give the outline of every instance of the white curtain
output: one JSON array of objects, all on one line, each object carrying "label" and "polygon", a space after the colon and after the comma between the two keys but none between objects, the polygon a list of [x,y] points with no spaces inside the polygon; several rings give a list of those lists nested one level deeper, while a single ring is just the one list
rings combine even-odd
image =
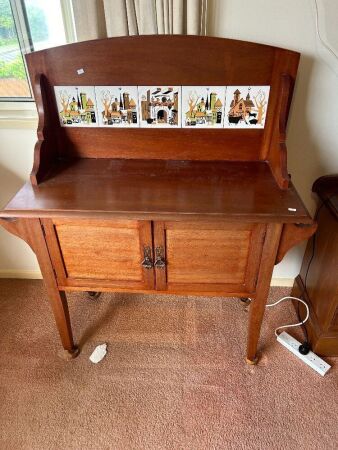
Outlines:
[{"label": "white curtain", "polygon": [[74,14],[74,18],[78,41],[109,37],[145,34],[178,34],[201,35],[207,34],[207,24],[208,0],[72,0]]}]

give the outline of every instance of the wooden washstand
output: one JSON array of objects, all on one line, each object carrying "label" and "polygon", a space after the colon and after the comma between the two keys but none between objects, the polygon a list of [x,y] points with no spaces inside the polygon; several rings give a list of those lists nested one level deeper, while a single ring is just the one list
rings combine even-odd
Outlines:
[{"label": "wooden washstand", "polygon": [[[27,242],[36,253],[66,356],[75,357],[79,351],[73,339],[66,297],[66,291],[105,291],[185,294],[251,298],[246,357],[249,363],[257,362],[257,346],[273,269],[290,248],[313,234],[316,227],[291,183],[287,170],[286,127],[299,58],[298,53],[280,48],[248,42],[208,37],[184,36],[138,36],[87,41],[27,54],[27,63],[39,114],[38,137],[34,153],[34,164],[30,179],[0,214],[0,225]],[[271,86],[265,129],[214,129],[76,128],[60,126],[53,86],[169,85],[181,86]],[[77,74],[80,67],[85,73]]]}]

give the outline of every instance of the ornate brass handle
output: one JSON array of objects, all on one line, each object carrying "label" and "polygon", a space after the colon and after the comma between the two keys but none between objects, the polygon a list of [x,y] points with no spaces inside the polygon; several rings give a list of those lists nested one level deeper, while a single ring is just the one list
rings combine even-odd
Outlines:
[{"label": "ornate brass handle", "polygon": [[153,263],[151,255],[151,250],[149,246],[145,247],[144,248],[144,258],[141,264],[145,269],[152,269],[153,267]]},{"label": "ornate brass handle", "polygon": [[155,262],[154,264],[155,268],[162,269],[164,269],[166,265],[166,262],[164,256],[164,251],[163,247],[156,247],[155,250]]}]

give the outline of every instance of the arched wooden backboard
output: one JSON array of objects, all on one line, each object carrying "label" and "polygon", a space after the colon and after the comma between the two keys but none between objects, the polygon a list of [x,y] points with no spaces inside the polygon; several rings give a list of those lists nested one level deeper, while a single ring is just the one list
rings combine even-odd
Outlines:
[{"label": "arched wooden backboard", "polygon": [[[210,37],[167,35],[112,38],[77,43],[35,52],[26,57],[40,118],[32,180],[34,184],[43,178],[51,159],[61,157],[163,159],[186,160],[230,160],[247,161],[268,160],[279,186],[285,189],[288,179],[286,164],[285,130],[291,96],[300,54],[292,51],[255,43]],[[146,129],[68,128],[60,126],[54,95],[54,86],[102,86],[106,85],[155,86],[167,85],[186,86],[270,86],[269,106],[264,129]],[[83,74],[78,74],[78,69],[83,69]]]}]

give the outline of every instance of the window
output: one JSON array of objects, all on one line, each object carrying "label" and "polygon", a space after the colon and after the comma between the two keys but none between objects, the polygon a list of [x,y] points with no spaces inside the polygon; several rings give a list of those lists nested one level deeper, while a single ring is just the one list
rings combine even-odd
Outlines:
[{"label": "window", "polygon": [[23,101],[32,100],[32,96],[23,55],[30,52],[64,44],[75,40],[73,22],[69,17],[71,17],[71,0],[55,0],[51,1],[41,0],[0,0],[0,101]]}]

